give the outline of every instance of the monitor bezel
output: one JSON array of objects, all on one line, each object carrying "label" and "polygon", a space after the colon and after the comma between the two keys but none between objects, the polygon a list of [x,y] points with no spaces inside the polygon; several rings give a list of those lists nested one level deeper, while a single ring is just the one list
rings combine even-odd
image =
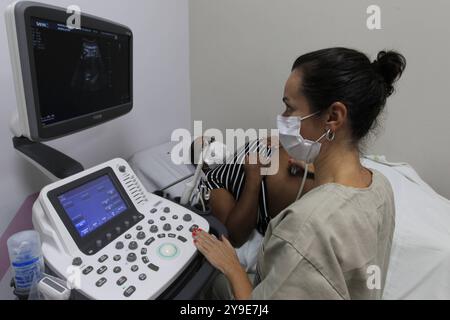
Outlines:
[{"label": "monitor bezel", "polygon": [[[128,230],[123,227],[128,220],[130,228],[141,219],[133,219],[133,216],[142,216],[139,212],[123,187],[112,168],[108,167],[105,168],[80,178],[48,192],[47,197],[61,220],[70,234],[72,238],[78,247],[84,254],[89,255],[95,254],[100,249],[96,244],[96,240],[102,240],[102,247],[107,245],[106,233],[113,235],[112,240]],[[72,222],[68,214],[60,202],[59,197],[64,194],[102,177],[107,176],[111,179],[112,183],[127,206],[127,209],[101,226],[86,235],[82,237]],[[118,235],[115,229],[120,226],[122,231]]]},{"label": "monitor bezel", "polygon": [[81,13],[81,23],[82,27],[113,33],[129,37],[130,54],[129,58],[130,68],[129,78],[130,94],[130,102],[68,120],[45,126],[42,124],[36,74],[35,62],[32,38],[32,30],[31,19],[35,18],[60,22],[64,24],[69,16],[65,9],[53,6],[28,2],[18,3],[15,8],[15,16],[17,37],[21,64],[27,113],[31,139],[36,142],[52,140],[94,127],[122,116],[130,112],[133,107],[133,35],[131,29],[123,25],[115,23],[105,19],[86,14]]}]

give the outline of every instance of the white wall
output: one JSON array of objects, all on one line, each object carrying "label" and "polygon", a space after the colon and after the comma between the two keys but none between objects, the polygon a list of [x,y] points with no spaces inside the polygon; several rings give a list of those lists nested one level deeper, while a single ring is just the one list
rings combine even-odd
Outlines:
[{"label": "white wall", "polygon": [[[450,49],[450,24],[449,20],[450,2],[446,0],[424,1],[392,0],[327,0],[306,1],[300,0],[190,0],[191,73],[192,116],[194,120],[204,120],[207,127],[220,128],[275,128],[275,116],[283,109],[281,101],[284,85],[293,63],[298,56],[313,50],[336,46],[346,46],[359,49],[373,56],[383,49],[397,49],[405,55],[409,63],[407,71],[398,85],[398,93],[389,100],[384,122],[378,136],[378,140],[368,148],[369,152],[387,155],[391,161],[403,161],[411,163],[427,182],[445,197],[450,198],[450,136],[449,132],[450,104],[448,94],[450,90],[450,60],[448,56]],[[366,27],[366,8],[374,3],[382,7],[382,31],[369,31]]]},{"label": "white wall", "polygon": [[[133,0],[129,1],[117,0],[48,0],[47,3],[66,7],[71,4],[78,4],[83,11],[122,23],[130,27],[134,33],[134,109],[131,114],[107,124],[60,140],[51,144],[78,160],[87,168],[115,157],[129,158],[134,152],[150,146],[169,141],[172,131],[177,128],[190,128],[189,43],[188,20],[188,0]],[[47,182],[43,176],[14,153],[8,126],[10,114],[15,108],[15,98],[3,14],[0,19],[0,117],[0,165],[2,176],[0,180],[0,235],[6,229],[14,214],[27,195],[39,191]],[[11,0],[0,0],[1,11],[9,4]],[[0,297],[10,294],[4,288],[0,293]],[[6,288],[4,283],[1,287]]]}]

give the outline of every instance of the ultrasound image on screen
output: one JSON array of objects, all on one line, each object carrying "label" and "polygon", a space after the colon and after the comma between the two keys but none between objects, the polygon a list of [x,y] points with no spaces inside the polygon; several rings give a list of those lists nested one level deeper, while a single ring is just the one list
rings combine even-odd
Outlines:
[{"label": "ultrasound image on screen", "polygon": [[40,109],[42,125],[47,126],[101,111],[131,102],[130,75],[130,37],[86,28],[80,30],[70,29],[64,24],[52,21],[32,18],[31,22],[33,39],[34,56]]},{"label": "ultrasound image on screen", "polygon": [[97,41],[92,41],[88,39],[83,39],[82,50],[79,61],[74,73],[71,83],[71,88],[76,92],[97,92],[108,85],[108,74]]}]

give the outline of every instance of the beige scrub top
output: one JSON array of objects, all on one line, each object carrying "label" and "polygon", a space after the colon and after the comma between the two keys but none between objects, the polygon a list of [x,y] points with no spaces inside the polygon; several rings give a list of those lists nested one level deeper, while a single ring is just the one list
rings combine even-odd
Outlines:
[{"label": "beige scrub top", "polygon": [[357,189],[335,184],[326,184],[312,190],[300,200],[290,206],[271,221],[258,257],[257,274],[252,298],[257,300],[274,299],[380,299],[382,295],[388,266],[395,223],[395,211],[393,191],[387,179],[377,171],[373,170],[373,183],[368,189]]}]

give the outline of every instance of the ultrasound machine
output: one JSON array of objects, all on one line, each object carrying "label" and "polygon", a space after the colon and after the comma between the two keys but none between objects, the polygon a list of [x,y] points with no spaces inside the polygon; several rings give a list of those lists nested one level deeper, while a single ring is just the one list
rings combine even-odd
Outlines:
[{"label": "ultrasound machine", "polygon": [[216,271],[199,253],[193,243],[191,233],[196,227],[220,236],[226,233],[224,227],[210,215],[200,215],[193,209],[157,195],[147,192],[127,162],[121,159],[115,159],[86,170],[76,160],[42,143],[93,127],[124,115],[132,110],[133,100],[132,70],[133,66],[133,35],[129,28],[111,21],[85,14],[81,15],[81,28],[76,29],[66,26],[68,15],[65,9],[33,2],[24,1],[11,4],[6,11],[7,31],[17,99],[17,113],[12,117],[11,128],[14,135],[13,144],[18,153],[32,163],[54,181],[43,189],[33,207],[33,225],[41,236],[42,250],[48,269],[58,277],[72,282],[80,297],[91,299],[195,299],[201,290],[212,278]]}]

